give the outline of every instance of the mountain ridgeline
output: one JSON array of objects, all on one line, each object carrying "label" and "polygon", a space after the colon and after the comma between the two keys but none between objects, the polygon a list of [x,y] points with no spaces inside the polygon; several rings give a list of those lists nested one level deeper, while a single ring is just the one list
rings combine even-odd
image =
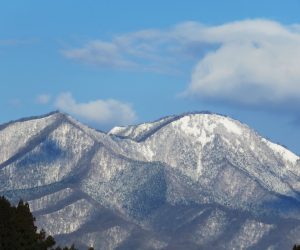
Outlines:
[{"label": "mountain ridgeline", "polygon": [[15,203],[22,199],[27,201],[36,219],[37,226],[53,236],[60,245],[69,245],[74,243],[79,250],[92,246],[96,249],[176,249],[234,249],[291,249],[300,239],[300,158],[285,148],[264,138],[246,125],[225,116],[208,113],[194,113],[166,117],[155,122],[125,127],[116,127],[107,133],[103,133],[85,126],[66,114],[55,112],[44,116],[30,118],[4,124],[0,126],[0,196],[4,196]]}]

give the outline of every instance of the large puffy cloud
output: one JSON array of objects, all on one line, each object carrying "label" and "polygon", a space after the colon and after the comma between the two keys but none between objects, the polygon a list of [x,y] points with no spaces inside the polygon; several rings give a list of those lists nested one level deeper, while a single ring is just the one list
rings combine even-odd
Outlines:
[{"label": "large puffy cloud", "polygon": [[65,50],[64,53],[67,57],[102,66],[155,70],[162,72],[168,72],[172,69],[186,69],[188,65],[192,71],[191,80],[184,92],[184,96],[232,102],[244,105],[266,107],[283,106],[287,109],[294,109],[300,98],[300,24],[284,25],[277,22],[263,19],[256,19],[227,23],[222,25],[208,26],[195,22],[186,22],[177,25],[168,30],[145,30],[116,36],[109,42],[98,40],[92,41],[78,49]]},{"label": "large puffy cloud", "polygon": [[300,66],[299,62],[300,54],[300,33],[291,27],[286,27],[270,21],[257,20],[251,21],[238,22],[216,27],[207,28],[203,35],[207,42],[215,42],[220,44],[219,48],[205,55],[197,64],[193,71],[190,84],[186,93],[188,95],[224,100],[249,105],[254,105],[269,104],[273,106],[290,102],[296,102],[300,97]]},{"label": "large puffy cloud", "polygon": [[59,109],[66,112],[76,116],[82,119],[97,125],[105,126],[120,125],[128,125],[136,120],[136,115],[134,111],[130,105],[113,99],[103,100],[97,100],[84,103],[79,103],[75,100],[70,92],[60,93],[55,102],[55,106]]}]

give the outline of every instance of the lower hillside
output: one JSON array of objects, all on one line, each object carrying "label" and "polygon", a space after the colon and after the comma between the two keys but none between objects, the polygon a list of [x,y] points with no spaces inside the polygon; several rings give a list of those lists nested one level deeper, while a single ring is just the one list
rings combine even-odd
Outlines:
[{"label": "lower hillside", "polygon": [[[37,230],[37,227],[35,225],[35,219],[32,214],[29,208],[29,204],[22,201],[19,202],[17,206],[12,206],[8,200],[4,197],[0,197],[0,249],[3,250],[66,250],[76,250],[73,244],[70,248],[68,247],[64,247],[56,246],[56,243],[53,237],[49,235],[47,236],[45,230]],[[91,250],[94,248],[91,247],[87,250]]]}]

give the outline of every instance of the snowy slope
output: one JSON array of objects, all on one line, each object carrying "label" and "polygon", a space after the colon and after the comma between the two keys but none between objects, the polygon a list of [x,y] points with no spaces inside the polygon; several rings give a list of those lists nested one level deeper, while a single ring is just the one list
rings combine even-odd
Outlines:
[{"label": "snowy slope", "polygon": [[52,234],[63,244],[75,242],[78,247],[86,248],[86,242],[98,249],[209,249],[212,243],[219,249],[287,249],[300,238],[300,162],[299,157],[281,146],[267,140],[246,125],[228,117],[209,113],[193,113],[167,117],[151,123],[146,123],[135,126],[113,128],[108,134],[91,129],[65,114],[55,112],[44,116],[30,118],[8,123],[0,126],[0,195],[5,195],[15,202],[20,198],[27,200],[37,219],[37,224]]},{"label": "snowy slope", "polygon": [[[176,119],[169,123],[141,142],[137,142],[132,138],[133,141],[123,140],[119,141],[120,146],[130,151],[138,152],[137,156],[142,155],[142,160],[163,162],[172,167],[177,169],[194,180],[202,183],[212,176],[211,162],[216,160],[221,157],[223,161],[225,160],[240,170],[245,172],[256,180],[264,187],[271,191],[283,194],[295,191],[299,192],[299,183],[300,169],[297,164],[299,157],[281,146],[273,143],[260,136],[254,131],[247,126],[230,118],[213,114],[190,114]],[[149,127],[144,124],[137,127]],[[110,133],[115,132],[114,128]],[[149,133],[147,129],[145,133]]]}]

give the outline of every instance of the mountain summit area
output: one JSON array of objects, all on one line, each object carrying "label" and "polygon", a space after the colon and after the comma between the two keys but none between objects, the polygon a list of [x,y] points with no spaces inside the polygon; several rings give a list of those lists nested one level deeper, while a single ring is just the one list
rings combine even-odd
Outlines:
[{"label": "mountain summit area", "polygon": [[66,114],[57,111],[43,116],[27,118],[0,125],[0,195],[5,195],[11,202],[16,202],[21,198],[29,203],[31,210],[36,218],[37,225],[53,236],[62,245],[75,243],[78,248],[86,249],[87,245],[99,250],[120,249],[168,249],[172,250],[181,249],[292,249],[292,245],[300,241],[300,157],[285,148],[268,140],[243,123],[225,116],[209,113],[190,113],[165,117],[154,122],[125,127],[116,127],[105,133],[87,127]]}]

